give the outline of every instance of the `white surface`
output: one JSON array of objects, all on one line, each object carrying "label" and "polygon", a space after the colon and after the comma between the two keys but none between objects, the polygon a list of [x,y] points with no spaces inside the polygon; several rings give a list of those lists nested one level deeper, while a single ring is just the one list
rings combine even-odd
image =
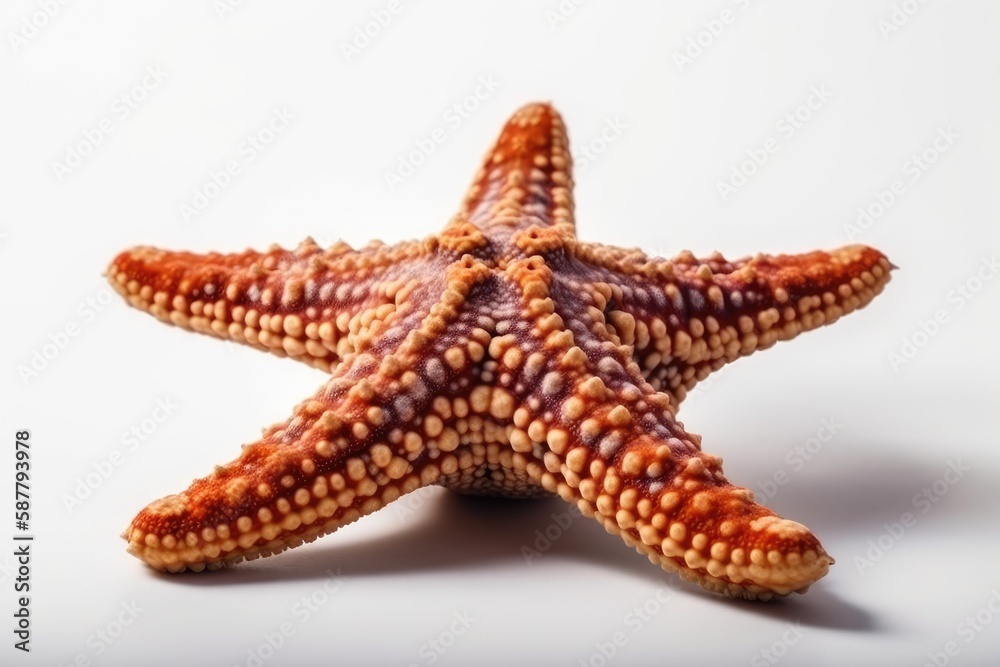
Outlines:
[{"label": "white surface", "polygon": [[[1000,652],[1000,618],[974,632],[961,625],[999,590],[996,309],[1000,279],[960,305],[951,292],[999,250],[998,12],[991,2],[927,3],[886,39],[877,25],[894,11],[890,0],[822,2],[587,2],[553,29],[546,16],[559,2],[409,2],[351,63],[339,46],[387,3],[244,3],[220,19],[211,1],[68,3],[15,53],[8,34],[39,10],[36,2],[17,0],[3,4],[0,262],[3,284],[3,471],[13,469],[13,431],[30,427],[33,446],[33,652],[21,655],[5,630],[2,664],[195,665],[247,665],[249,653],[286,622],[294,632],[264,664],[601,664],[594,647],[621,631],[626,642],[608,664],[772,664],[760,651],[774,647],[783,665],[922,664],[954,640],[952,664],[985,665]],[[789,480],[767,504],[812,528],[839,562],[808,594],[771,605],[725,600],[679,583],[588,521],[576,520],[543,556],[526,565],[521,553],[564,504],[489,503],[431,493],[411,518],[393,507],[306,548],[208,576],[158,576],[127,555],[118,534],[138,508],[222,463],[324,380],[318,371],[162,325],[113,299],[97,311],[83,303],[106,293],[101,272],[117,251],[140,243],[197,250],[293,245],[310,233],[321,242],[422,237],[444,224],[506,117],[521,104],[551,99],[563,113],[577,149],[617,118],[627,127],[577,178],[578,233],[586,239],[667,252],[803,251],[847,244],[846,225],[897,178],[906,190],[856,241],[878,246],[901,268],[870,309],[722,371],[680,413],[708,451],[725,456],[728,478],[753,488],[783,470]],[[266,125],[277,107],[295,117],[201,213],[185,224],[178,209],[230,159],[245,160],[240,144]],[[390,192],[383,174],[438,125],[447,138],[404,184]],[[716,183],[771,136],[779,148],[740,190],[723,202]],[[672,56],[726,7],[734,19],[691,65],[679,71]],[[106,116],[114,129],[62,182],[52,166]],[[38,376],[23,382],[17,368],[71,322],[80,330]],[[116,449],[124,459],[81,506],[68,512],[63,498]],[[940,308],[948,319],[909,362],[894,370],[889,358]],[[914,182],[904,164],[949,126],[959,138]],[[877,562],[859,574],[856,560],[906,511],[917,517]],[[789,138],[774,123],[807,100],[814,85],[833,95]],[[970,468],[924,513],[912,498],[943,475],[953,459]],[[817,434],[824,418],[843,425],[799,471],[785,455]],[[444,117],[450,106],[473,93],[481,76],[500,85],[458,126]],[[153,415],[157,400],[173,402],[172,414],[131,452],[122,434]],[[141,82],[148,65],[167,74],[125,118],[116,98]],[[93,636],[133,602],[142,611],[109,647]],[[447,632],[458,612],[476,620],[442,655],[421,646]],[[0,474],[1,515],[11,515],[12,474]],[[4,569],[0,609],[9,624],[15,597]],[[313,594],[326,602],[307,615],[295,604]],[[641,622],[627,615],[648,601],[656,613]],[[322,594],[329,568],[344,576]]]}]

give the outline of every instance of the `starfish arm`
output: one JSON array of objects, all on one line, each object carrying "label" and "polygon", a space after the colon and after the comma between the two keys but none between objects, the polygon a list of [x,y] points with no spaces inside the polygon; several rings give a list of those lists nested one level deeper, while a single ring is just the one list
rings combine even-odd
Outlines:
[{"label": "starfish arm", "polygon": [[823,325],[868,304],[888,283],[892,266],[883,254],[867,246],[849,246],[828,252],[818,251],[796,255],[761,255],[729,262],[717,253],[699,260],[687,251],[672,260],[652,259],[638,251],[620,251],[593,244],[579,244],[579,257],[603,269],[601,287],[607,297],[602,307],[607,323],[623,342],[634,346],[636,360],[652,387],[672,394],[676,406],[696,383],[726,364]]},{"label": "starfish arm", "polygon": [[534,227],[570,237],[575,234],[571,168],[572,164],[565,127],[559,114],[549,104],[532,104],[519,109],[506,124],[495,144],[486,155],[478,172],[452,225],[471,223],[487,235],[499,232],[504,235]]},{"label": "starfish arm", "polygon": [[413,276],[419,263],[434,264],[431,253],[437,241],[417,241],[391,246],[376,243],[356,251],[342,242],[324,250],[309,238],[292,251],[275,246],[265,253],[251,250],[235,254],[175,252],[140,246],[123,252],[114,259],[107,272],[111,284],[134,306],[166,322],[303,361],[328,372],[343,358],[357,348],[358,339],[373,333],[393,319],[393,313],[419,282]]},{"label": "starfish arm", "polygon": [[803,590],[826,573],[831,562],[816,537],[802,525],[781,518],[753,501],[753,492],[731,485],[722,474],[721,458],[701,452],[700,437],[687,433],[671,413],[669,395],[654,390],[643,378],[628,346],[618,344],[611,335],[601,335],[596,317],[580,314],[584,302],[599,303],[601,295],[570,279],[553,291],[561,292],[555,312],[567,327],[544,339],[548,358],[557,360],[515,414],[511,443],[525,441],[524,451],[536,451],[537,463],[526,467],[541,486],[571,502],[663,568],[714,591],[747,598],[765,598]]},{"label": "starfish arm", "polygon": [[[347,391],[343,378],[335,377],[309,400],[299,405],[290,419],[267,429],[259,441],[245,445],[240,457],[203,478],[195,480],[187,490],[153,502],[138,513],[122,535],[129,543],[128,551],[156,569],[170,571],[213,569],[245,560],[277,553],[338,529],[432,480],[431,468],[417,464],[385,440],[384,429],[406,428],[402,420],[385,422],[386,409],[364,395],[371,390],[371,383],[361,384],[361,391]],[[411,454],[419,457],[423,452],[423,439]]]},{"label": "starfish arm", "polygon": [[700,439],[674,420],[665,394],[654,392],[648,385],[636,395],[634,383],[625,381],[626,392],[600,375],[582,373],[572,394],[563,401],[557,418],[546,426],[545,439],[555,444],[540,483],[576,505],[584,515],[597,519],[610,534],[619,534],[626,543],[666,570],[718,593],[756,600],[803,591],[825,575],[832,561],[814,535],[803,525],[780,517],[754,501],[753,491],[730,484],[722,472],[722,458],[701,452]]},{"label": "starfish arm", "polygon": [[[157,500],[142,510],[123,533],[131,553],[156,569],[171,571],[212,569],[244,560],[269,555],[310,541],[377,510],[401,496],[459,470],[459,434],[452,425],[461,409],[446,398],[446,386],[469,386],[467,375],[481,336],[455,305],[462,300],[465,287],[453,281],[438,304],[426,309],[412,308],[399,322],[381,333],[379,347],[363,346],[360,353],[349,355],[322,389],[297,407],[289,419],[266,430],[260,440],[245,446],[239,458],[194,481],[186,491]],[[442,290],[429,278],[430,290]],[[424,293],[420,303],[431,302]],[[448,335],[438,335],[447,325]]]}]

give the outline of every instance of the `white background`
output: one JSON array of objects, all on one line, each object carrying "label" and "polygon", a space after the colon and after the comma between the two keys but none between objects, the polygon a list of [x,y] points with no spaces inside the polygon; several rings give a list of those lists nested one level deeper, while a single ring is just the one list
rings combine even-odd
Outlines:
[{"label": "white background", "polygon": [[[243,665],[284,622],[292,632],[263,664],[603,664],[598,648],[620,631],[625,640],[608,664],[810,664],[920,665],[954,641],[950,664],[985,665],[1000,652],[1000,620],[986,605],[1000,588],[997,500],[998,455],[997,254],[1000,53],[995,2],[902,2],[913,12],[890,33],[893,0],[820,2],[587,2],[558,19],[552,2],[409,2],[350,59],[342,49],[386,2],[243,3],[228,13],[211,1],[68,3],[34,32],[42,2],[4,2],[0,51],[0,263],[3,315],[1,536],[11,545],[14,431],[32,430],[32,653],[13,651],[12,547],[0,548],[2,664]],[[733,601],[681,584],[587,520],[576,519],[541,556],[526,564],[521,551],[567,507],[559,501],[528,504],[476,501],[431,492],[404,509],[395,506],[307,547],[229,571],[199,576],[160,576],[126,554],[118,534],[141,507],[225,462],[324,380],[317,370],[168,327],[125,306],[100,275],[116,252],[139,243],[199,251],[292,246],[310,234],[322,243],[404,239],[434,233],[454,211],[480,159],[511,112],[532,100],[551,100],[562,112],[577,150],[598,137],[609,121],[623,128],[576,173],[580,237],[655,252],[800,252],[858,242],[876,246],[901,268],[875,304],[848,319],[725,369],[685,404],[680,416],[711,453],[723,455],[730,480],[753,488],[786,472],[769,506],[813,528],[838,563],[806,595],[766,605]],[[203,210],[186,222],[180,208],[233,158],[242,170]],[[384,176],[438,126],[446,139],[394,190]],[[779,149],[725,200],[717,185],[770,137]],[[295,118],[250,160],[240,146],[266,127],[276,108]],[[67,174],[55,166],[106,118],[112,130]],[[897,178],[905,189],[866,229],[847,227]],[[824,419],[840,425],[799,470],[785,456],[817,435]],[[499,84],[458,124],[444,115],[474,92],[481,77]],[[122,457],[82,502],[67,508],[67,498],[117,450]],[[967,470],[928,505],[914,503],[954,463]],[[34,375],[23,370],[67,327],[77,332]],[[790,137],[775,124],[795,110],[808,117]],[[815,86],[831,94],[816,110],[799,110]],[[699,34],[705,47],[687,64],[674,60]],[[935,161],[914,180],[911,159],[927,150]],[[909,511],[917,522],[893,537],[886,528]],[[705,28],[726,8],[732,21],[715,37]],[[144,425],[150,433],[131,450],[122,435]],[[475,620],[460,636],[449,635],[455,613]],[[141,610],[120,633],[116,622],[125,604]],[[173,407],[161,424],[152,420],[158,400]],[[950,129],[953,140],[936,154],[934,138]],[[147,67],[166,74],[141,89]],[[958,285],[981,289],[970,300],[958,296]],[[302,596],[322,602],[305,618]],[[978,631],[964,620],[983,609]],[[646,621],[628,614],[648,603]],[[135,96],[126,118],[121,95]]]}]

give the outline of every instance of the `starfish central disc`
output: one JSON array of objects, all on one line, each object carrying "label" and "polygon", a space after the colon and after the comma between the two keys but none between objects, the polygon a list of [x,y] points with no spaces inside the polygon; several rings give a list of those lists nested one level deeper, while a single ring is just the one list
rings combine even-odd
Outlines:
[{"label": "starfish central disc", "polygon": [[558,494],[665,569],[720,593],[757,599],[802,591],[826,573],[832,561],[810,530],[755,503],[751,491],[728,483],[718,457],[702,452],[699,439],[674,418],[687,390],[725,364],[832,321],[867,304],[887,283],[891,266],[881,253],[864,245],[798,255],[763,255],[730,261],[717,253],[700,259],[686,251],[671,260],[577,240],[573,211],[571,162],[564,124],[549,104],[531,104],[515,113],[484,160],[458,213],[436,237],[389,246],[377,242],[356,250],[342,243],[323,249],[309,239],[295,248],[233,254],[171,252],[142,246],[119,254],[107,271],[112,285],[134,306],[170,323],[302,361],[331,374],[317,392],[225,466],[141,510],[124,532],[130,552],[158,570],[211,569],[285,550],[329,533],[423,486],[440,485],[457,492],[518,497]]}]

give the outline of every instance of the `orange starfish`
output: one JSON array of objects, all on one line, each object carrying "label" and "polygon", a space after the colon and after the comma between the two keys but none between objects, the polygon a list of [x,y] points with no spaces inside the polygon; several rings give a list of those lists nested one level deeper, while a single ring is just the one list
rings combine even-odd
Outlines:
[{"label": "orange starfish", "polygon": [[674,419],[677,406],[694,384],[727,363],[827,323],[867,304],[889,280],[890,263],[880,252],[862,245],[800,255],[757,256],[730,262],[717,254],[699,260],[687,251],[671,260],[576,240],[570,155],[563,121],[549,105],[532,103],[512,116],[477,174],[460,210],[440,234],[420,241],[352,249],[342,242],[324,250],[309,238],[293,251],[275,247],[265,253],[197,254],[140,247],[121,253],[109,267],[109,280],[130,304],[177,325],[304,361],[333,374],[321,388],[227,465],[143,509],[124,532],[130,552],[158,570],[210,569],[282,551],[329,533],[425,485],[439,485],[463,493],[524,497],[557,494],[666,569],[716,592],[757,599],[801,591],[825,574],[832,560],[809,530],[754,503],[752,491],[731,485],[722,474],[720,458],[701,451],[700,440]]}]

